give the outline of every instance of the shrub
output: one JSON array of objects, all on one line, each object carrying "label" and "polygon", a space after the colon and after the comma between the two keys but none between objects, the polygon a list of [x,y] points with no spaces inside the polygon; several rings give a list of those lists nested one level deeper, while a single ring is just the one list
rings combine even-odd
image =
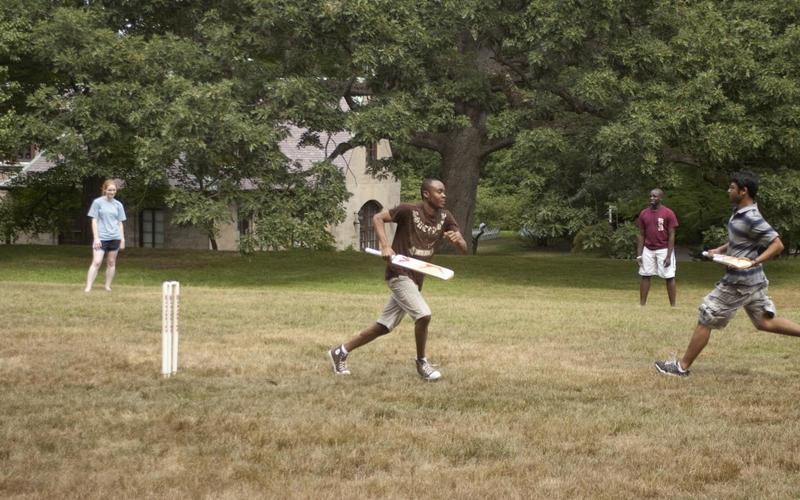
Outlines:
[{"label": "shrub", "polygon": [[479,223],[484,223],[491,227],[495,227],[515,231],[519,230],[522,226],[523,210],[524,201],[521,195],[513,193],[503,193],[490,187],[478,186],[474,219],[476,227]]},{"label": "shrub", "polygon": [[609,244],[609,257],[616,259],[632,259],[636,257],[637,238],[639,231],[638,226],[632,222],[626,222],[621,224],[612,232]]},{"label": "shrub", "polygon": [[613,229],[607,222],[604,221],[599,223],[583,227],[582,229],[577,232],[573,241],[573,251],[578,252],[596,252],[602,255],[608,255],[611,236]]},{"label": "shrub", "polygon": [[777,172],[771,173],[766,173],[761,176],[761,185],[758,192],[759,209],[769,222],[772,227],[779,233],[786,248],[786,252],[790,252],[792,248],[800,248],[800,215],[796,208],[797,200],[800,195],[800,177],[796,170],[782,169]]},{"label": "shrub", "polygon": [[580,252],[592,252],[615,259],[631,259],[635,257],[636,251],[637,237],[639,230],[635,223],[629,222],[622,223],[615,229],[605,221],[592,225],[586,226],[577,233],[573,241],[573,251]]},{"label": "shrub", "polygon": [[540,245],[545,244],[550,241],[566,238],[572,238],[582,228],[586,221],[597,220],[589,207],[578,208],[565,205],[563,201],[554,196],[544,198],[527,212],[524,218],[524,226],[523,236],[533,243]]},{"label": "shrub", "polygon": [[713,226],[702,232],[702,242],[703,248],[716,248],[728,242],[728,231],[726,227],[722,226]]}]

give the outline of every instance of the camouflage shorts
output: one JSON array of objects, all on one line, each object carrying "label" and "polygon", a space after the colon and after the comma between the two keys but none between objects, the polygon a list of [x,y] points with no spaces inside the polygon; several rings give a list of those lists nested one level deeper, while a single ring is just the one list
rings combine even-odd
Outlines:
[{"label": "camouflage shorts", "polygon": [[738,285],[728,284],[720,281],[712,291],[705,297],[703,302],[699,307],[698,322],[712,329],[723,329],[735,315],[738,308],[742,306],[755,326],[765,316],[772,319],[776,313],[775,305],[767,294],[768,288],[768,282],[757,285]]}]

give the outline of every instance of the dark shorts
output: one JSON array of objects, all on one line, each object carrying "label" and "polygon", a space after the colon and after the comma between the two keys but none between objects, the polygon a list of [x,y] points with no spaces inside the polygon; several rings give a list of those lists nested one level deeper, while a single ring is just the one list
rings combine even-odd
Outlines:
[{"label": "dark shorts", "polygon": [[106,252],[113,251],[118,251],[120,247],[121,240],[105,240],[101,242],[101,249]]}]

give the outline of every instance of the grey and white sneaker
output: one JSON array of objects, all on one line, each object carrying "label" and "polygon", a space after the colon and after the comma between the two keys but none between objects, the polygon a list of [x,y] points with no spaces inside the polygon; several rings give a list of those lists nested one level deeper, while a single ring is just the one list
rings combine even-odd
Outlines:
[{"label": "grey and white sneaker", "polygon": [[671,359],[673,360],[657,361],[655,363],[655,367],[659,373],[667,375],[682,377],[686,377],[690,374],[690,370],[684,370],[676,359]]},{"label": "grey and white sneaker", "polygon": [[338,375],[350,375],[350,372],[347,366],[347,354],[344,353],[342,345],[329,349],[328,355],[332,365],[334,373]]},{"label": "grey and white sneaker", "polygon": [[433,381],[437,380],[441,378],[441,374],[439,370],[435,369],[433,365],[432,366],[424,357],[423,359],[416,359],[416,367],[419,374],[423,379],[429,381]]}]

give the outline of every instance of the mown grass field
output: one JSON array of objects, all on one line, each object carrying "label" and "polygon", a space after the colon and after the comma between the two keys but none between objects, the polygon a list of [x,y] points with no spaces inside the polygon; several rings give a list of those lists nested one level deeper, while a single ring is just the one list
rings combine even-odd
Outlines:
[{"label": "mown grass field", "polygon": [[[755,332],[743,313],[724,331],[716,333],[687,380],[658,376],[652,361],[684,348],[694,325],[698,303],[723,271],[712,263],[679,263],[678,308],[669,308],[662,282],[655,280],[648,307],[638,307],[638,281],[633,263],[520,250],[512,243],[485,242],[478,257],[440,256],[436,261],[457,271],[451,282],[426,281],[425,294],[434,312],[428,354],[444,373],[441,382],[425,383],[415,374],[412,324],[407,319],[397,331],[350,355],[351,377],[334,377],[324,352],[375,320],[387,296],[380,259],[360,254],[293,252],[245,257],[227,253],[129,250],[121,254],[113,293],[81,291],[90,255],[86,248],[0,246],[0,498],[608,498],[797,498],[800,487],[800,435],[798,387],[800,340]],[[160,283],[166,280],[182,281],[180,369],[176,378],[160,378]],[[772,294],[781,314],[800,322],[800,259],[768,263]]]}]

